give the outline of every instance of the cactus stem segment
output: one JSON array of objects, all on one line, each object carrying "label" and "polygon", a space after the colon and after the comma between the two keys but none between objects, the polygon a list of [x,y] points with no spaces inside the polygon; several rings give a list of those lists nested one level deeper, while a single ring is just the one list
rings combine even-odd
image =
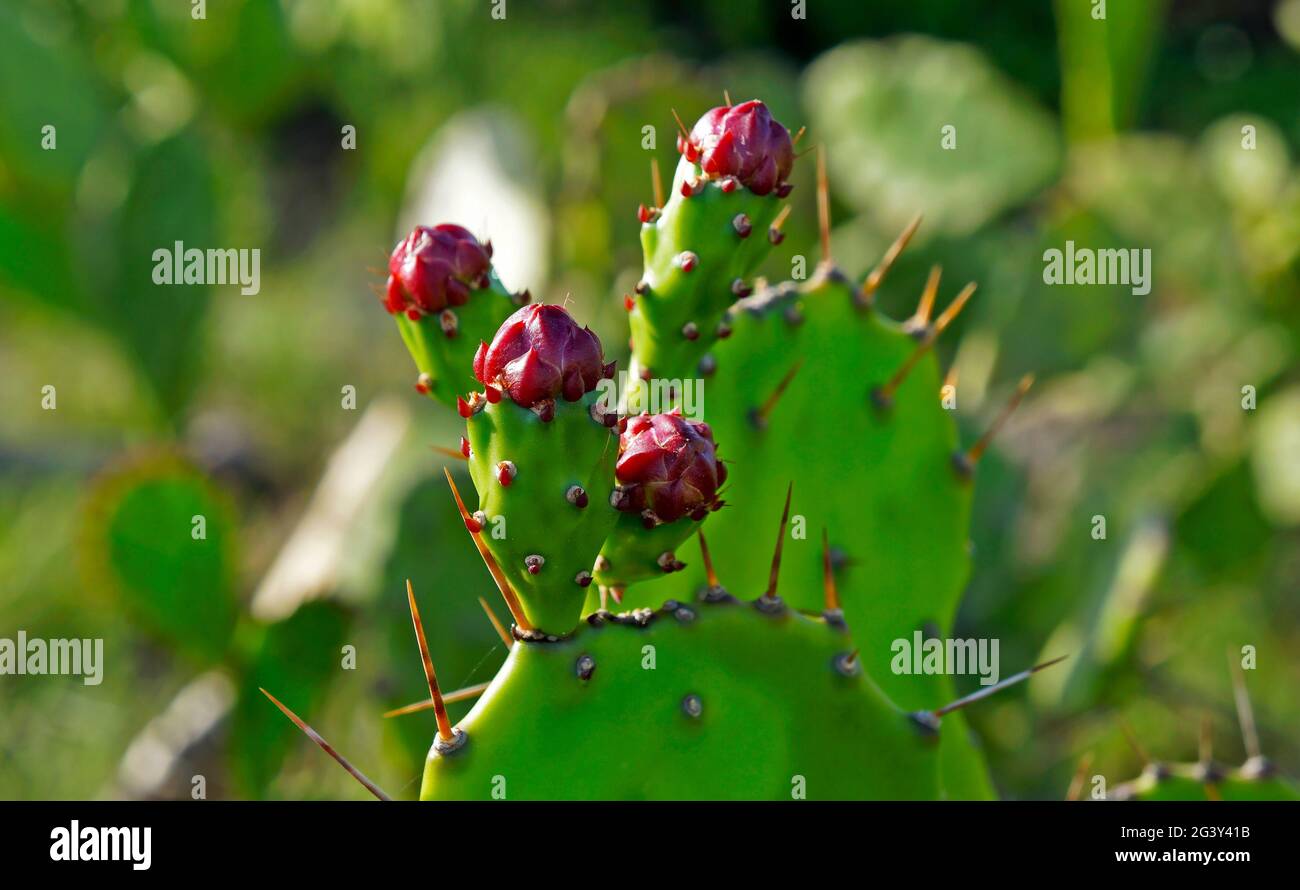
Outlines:
[{"label": "cactus stem segment", "polygon": [[406,585],[409,608],[426,678],[430,691],[437,724],[439,737],[448,744],[453,743],[456,737],[453,731],[440,691],[415,598],[411,581],[407,578]]},{"label": "cactus stem segment", "polygon": [[[473,699],[481,695],[490,685],[492,681],[487,681],[456,690],[442,696],[442,701],[447,704]],[[434,708],[436,703],[430,698],[394,709],[384,713],[384,718],[391,718],[420,712]]]},{"label": "cactus stem segment", "polygon": [[1059,663],[1070,656],[1066,654],[1039,664],[1006,678],[1001,681],[990,686],[984,687],[970,694],[933,711],[928,714],[937,721],[946,715],[992,695],[1004,689],[1022,682],[1040,671]]},{"label": "cactus stem segment", "polygon": [[763,604],[759,608],[765,608],[779,603],[777,592],[777,586],[784,541],[789,518],[793,482],[789,482],[770,571],[768,587],[759,602]]},{"label": "cactus stem segment", "polygon": [[783,377],[777,386],[760,407],[750,412],[750,419],[754,426],[761,430],[766,428],[771,413],[782,396],[786,391],[803,364],[803,358],[799,358]]},{"label": "cactus stem segment", "polygon": [[485,598],[480,596],[478,601],[497,634],[508,649],[512,648],[514,641],[494,612]]},{"label": "cactus stem segment", "polygon": [[391,797],[356,768],[312,728],[264,688],[258,687],[260,691],[305,734],[341,766],[364,787],[379,800],[390,801]]},{"label": "cactus stem segment", "polygon": [[831,226],[828,178],[826,168],[826,154],[824,146],[819,145],[817,160],[817,200],[821,251],[823,264],[832,264],[831,243]]},{"label": "cactus stem segment", "polygon": [[525,617],[521,604],[497,562],[488,549],[481,535],[481,526],[467,511],[450,471],[444,467],[444,473],[450,486],[459,511],[483,560],[507,603],[517,626],[525,633],[535,630]]},{"label": "cactus stem segment", "polygon": [[974,467],[992,440],[1022,400],[1034,381],[1033,374],[1026,374],[1021,379],[1016,390],[987,430],[966,452],[958,454],[955,459],[955,465],[959,473],[968,478]]},{"label": "cactus stem segment", "polygon": [[909,223],[891,245],[875,268],[869,274],[857,296],[858,305],[865,307],[870,305],[875,292],[878,288],[919,227],[923,215],[918,213]]},{"label": "cactus stem segment", "polygon": [[879,408],[886,409],[892,405],[894,394],[915,365],[930,349],[949,324],[955,319],[976,289],[976,285],[970,282],[958,295],[940,316],[886,384],[873,390],[872,399]]},{"label": "cactus stem segment", "polygon": [[841,605],[835,581],[830,547],[828,541],[828,531],[823,527],[822,537],[823,553],[823,578],[826,612],[841,612]]}]

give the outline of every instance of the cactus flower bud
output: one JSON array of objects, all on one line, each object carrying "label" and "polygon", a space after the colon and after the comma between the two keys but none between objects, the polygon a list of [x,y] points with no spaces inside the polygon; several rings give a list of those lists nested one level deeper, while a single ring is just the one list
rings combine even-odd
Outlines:
[{"label": "cactus flower bud", "polygon": [[717,504],[717,492],[726,479],[726,467],[717,460],[711,429],[706,423],[686,420],[677,409],[670,413],[653,415],[643,414],[631,419],[620,439],[620,454],[616,466],[616,476],[624,495],[618,509],[639,513],[649,509],[661,522],[672,522],[686,515],[699,519]]},{"label": "cactus flower bud", "polygon": [[691,161],[696,162],[707,177],[718,178],[733,176],[756,195],[766,195],[783,186],[791,171],[794,159],[793,143],[785,127],[772,118],[766,106],[760,100],[751,100],[738,105],[715,107],[701,117],[687,137],[679,137],[678,150]]},{"label": "cactus flower bud", "polygon": [[493,384],[501,388],[520,406],[530,407],[544,400],[560,397],[571,402],[594,390],[601,379],[612,374],[612,365],[605,366],[601,342],[589,328],[579,327],[566,310],[559,305],[531,304],[521,308],[504,321],[490,344],[481,344],[474,358],[474,375],[483,384]]},{"label": "cactus flower bud", "polygon": [[488,287],[492,249],[490,244],[482,244],[467,230],[455,224],[441,224],[433,227],[418,226],[394,248],[389,261],[389,271],[384,302],[390,314],[407,313],[413,320],[425,315],[441,313],[445,308],[463,305],[468,301],[471,291]]}]

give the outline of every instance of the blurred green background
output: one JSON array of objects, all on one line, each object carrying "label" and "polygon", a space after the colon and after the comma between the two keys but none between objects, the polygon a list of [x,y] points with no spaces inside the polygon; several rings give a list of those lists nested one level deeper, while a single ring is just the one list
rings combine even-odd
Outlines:
[{"label": "blurred green background", "polygon": [[[1226,652],[1256,646],[1259,667],[1248,676],[1265,750],[1292,776],[1300,772],[1300,330],[1300,0],[1109,3],[1101,21],[1091,0],[1006,2],[810,0],[798,21],[787,2],[509,0],[501,21],[488,0],[210,0],[200,21],[187,0],[0,0],[0,636],[104,638],[104,683],[91,687],[69,677],[0,677],[0,798],[191,797],[199,775],[207,797],[366,797],[255,692],[265,684],[395,796],[413,797],[434,724],[429,713],[385,722],[381,712],[425,694],[401,585],[414,580],[445,690],[490,679],[505,654],[475,599],[498,600],[455,515],[432,444],[455,446],[455,418],[412,392],[414,370],[375,294],[390,247],[413,224],[454,220],[493,240],[504,283],[570,307],[626,359],[621,295],[640,272],[635,205],[650,198],[649,157],[674,164],[672,108],[689,120],[729,95],[765,98],[777,117],[829,151],[836,260],[861,275],[915,211],[927,220],[880,296],[895,318],[909,314],[931,263],[981,290],[940,348],[941,363],[956,370],[964,440],[982,431],[1008,380],[1035,370],[1039,383],[979,469],[974,529],[975,567],[956,635],[1000,638],[1004,675],[1046,654],[1073,653],[1067,664],[969,712],[1002,796],[1060,798],[1082,754],[1113,783],[1141,769],[1120,725],[1162,758],[1192,760],[1205,714],[1222,760],[1241,761]],[[1043,287],[1043,249],[1079,246],[1151,248],[1155,287],[1143,297],[1122,286]],[[188,246],[261,249],[261,290],[152,284],[153,251],[180,239]],[[791,255],[817,256],[812,163],[796,165],[795,212],[767,273],[787,277]],[[938,149],[943,126],[956,127],[956,151]],[[1093,539],[1094,515],[1106,516],[1107,539]],[[206,518],[206,538],[191,538],[193,516]],[[642,149],[643,127],[655,127],[656,150]]]}]

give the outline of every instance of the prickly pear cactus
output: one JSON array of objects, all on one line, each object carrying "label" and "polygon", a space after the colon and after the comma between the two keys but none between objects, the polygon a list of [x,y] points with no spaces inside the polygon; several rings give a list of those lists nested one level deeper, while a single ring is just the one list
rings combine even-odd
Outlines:
[{"label": "prickly pear cactus", "polygon": [[[614,377],[598,340],[558,306],[524,306],[481,343],[472,360],[473,381],[454,398],[468,429],[462,446],[479,499],[472,513],[451,484],[463,521],[515,618],[506,663],[486,689],[460,690],[445,698],[482,695],[464,720],[450,724],[411,590],[408,595],[431,694],[428,703],[438,721],[421,792],[422,798],[919,798],[988,796],[987,779],[956,710],[1048,665],[1040,665],[943,707],[948,685],[932,677],[899,677],[890,668],[891,640],[947,630],[969,567],[966,539],[972,471],[988,437],[964,452],[939,398],[940,376],[930,348],[974,290],[968,286],[930,323],[939,278],[933,276],[914,319],[899,325],[876,312],[871,296],[916,226],[909,228],[862,285],[849,281],[830,261],[826,187],[821,181],[824,261],[810,282],[753,289],[747,279],[780,236],[781,200],[788,194],[794,141],[758,101],[714,108],[678,140],[682,156],[667,203],[640,212],[646,271],[628,304],[637,380],[708,378],[709,424],[688,420],[678,406],[620,419],[598,386]],[[754,546],[755,528],[781,515],[771,559]],[[593,578],[613,594],[631,597],[617,615],[590,588]],[[682,573],[681,546],[698,536],[700,565]],[[650,389],[640,386],[630,405],[640,413]],[[808,527],[821,534],[822,547],[805,545]],[[718,463],[715,442],[728,454],[728,467]]]}]

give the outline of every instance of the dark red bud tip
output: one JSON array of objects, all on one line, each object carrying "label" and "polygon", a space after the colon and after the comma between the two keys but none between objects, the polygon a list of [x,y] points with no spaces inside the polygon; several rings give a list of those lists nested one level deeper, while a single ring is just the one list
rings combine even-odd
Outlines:
[{"label": "dark red bud tip", "polygon": [[439,314],[439,324],[445,336],[451,338],[455,336],[458,330],[458,318],[452,310],[446,309]]},{"label": "dark red bud tip", "polygon": [[469,418],[473,412],[469,404],[461,397],[457,395],[457,411],[462,418]]},{"label": "dark red bud tip", "polygon": [[597,386],[604,367],[603,351],[599,340],[589,328],[579,327],[563,307],[549,304],[530,304],[519,309],[504,321],[489,345],[481,346],[474,359],[474,374],[480,382],[500,387],[519,405],[532,408],[540,401],[562,397],[567,401],[577,401]]},{"label": "dark red bud tip", "polygon": [[590,572],[584,571],[580,571],[574,578],[575,581],[579,586],[584,588],[589,586],[592,582],[592,576]]},{"label": "dark red bud tip", "polygon": [[733,176],[727,176],[720,182],[719,186],[724,193],[732,193],[740,182]]},{"label": "dark red bud tip", "polygon": [[517,474],[517,469],[515,464],[511,461],[499,461],[496,467],[497,481],[504,487],[508,487],[513,481]]},{"label": "dark red bud tip", "polygon": [[744,213],[740,213],[735,216],[732,221],[733,227],[740,238],[747,238],[751,234],[752,228],[752,224],[748,216]]},{"label": "dark red bud tip", "polygon": [[719,339],[725,339],[731,336],[732,328],[724,322],[718,324],[716,335]]},{"label": "dark red bud tip", "polygon": [[638,207],[637,216],[638,220],[643,224],[649,223],[652,218],[652,210],[644,204],[640,204]]},{"label": "dark red bud tip", "polygon": [[638,513],[653,524],[671,522],[713,504],[726,477],[726,466],[717,460],[711,429],[707,424],[686,420],[679,411],[655,415],[643,414],[628,420],[620,438],[620,455],[616,464],[619,498],[611,503],[619,510]]},{"label": "dark red bud tip", "polygon": [[526,557],[524,561],[527,571],[533,575],[537,575],[541,570],[545,562],[544,557],[534,554]]},{"label": "dark red bud tip", "polygon": [[785,237],[784,232],[776,227],[770,227],[768,234],[770,244],[777,245],[781,244]]},{"label": "dark red bud tip", "polygon": [[460,449],[462,456],[468,459],[471,454],[471,448],[468,439],[462,436],[460,439]]},{"label": "dark red bud tip", "polygon": [[630,295],[624,295],[624,307],[627,312],[631,312],[635,307],[635,299]]},{"label": "dark red bud tip", "polygon": [[690,341],[694,341],[698,338],[699,334],[698,326],[693,322],[687,322],[682,329],[682,334],[684,338]]},{"label": "dark red bud tip", "polygon": [[641,280],[635,285],[634,289],[635,293],[642,295],[646,294],[649,290],[648,282]]},{"label": "dark red bud tip", "polygon": [[[389,275],[384,297],[385,306],[390,313],[404,312],[413,320],[466,303],[472,290],[486,287],[489,282],[491,247],[482,244],[467,230],[457,225],[444,224],[433,227],[418,226],[394,248],[389,261]],[[448,322],[442,318],[444,332],[453,337],[455,330],[447,331]]]},{"label": "dark red bud tip", "polygon": [[485,396],[488,402],[494,404],[499,403],[502,397],[502,394],[500,390],[490,384],[485,384]]},{"label": "dark red bud tip", "polygon": [[742,278],[737,278],[732,281],[731,289],[732,293],[738,297],[743,298],[749,296],[752,292],[752,288],[746,285]]},{"label": "dark red bud tip", "polygon": [[580,485],[572,485],[566,491],[565,496],[569,503],[580,509],[587,508],[589,501],[587,492]]},{"label": "dark red bud tip", "polygon": [[418,377],[415,386],[416,391],[422,395],[427,395],[431,391],[433,381],[429,374],[425,373],[421,373]]},{"label": "dark red bud tip", "polygon": [[788,183],[783,183],[777,186],[775,193],[778,198],[786,198],[791,192],[793,188],[793,184],[786,182]]},{"label": "dark red bud tip", "polygon": [[695,268],[698,263],[698,257],[693,251],[683,251],[676,256],[676,262],[683,272],[689,273]]},{"label": "dark red bud tip", "polygon": [[705,176],[722,179],[733,177],[756,195],[766,195],[779,188],[787,180],[794,161],[793,142],[786,128],[772,118],[767,108],[761,101],[753,100],[733,106],[718,106],[702,116],[687,137],[679,138],[678,149],[692,164],[698,162]]},{"label": "dark red bud tip", "polygon": [[464,524],[471,534],[477,534],[482,530],[483,524],[474,516],[467,516],[464,520]]}]

